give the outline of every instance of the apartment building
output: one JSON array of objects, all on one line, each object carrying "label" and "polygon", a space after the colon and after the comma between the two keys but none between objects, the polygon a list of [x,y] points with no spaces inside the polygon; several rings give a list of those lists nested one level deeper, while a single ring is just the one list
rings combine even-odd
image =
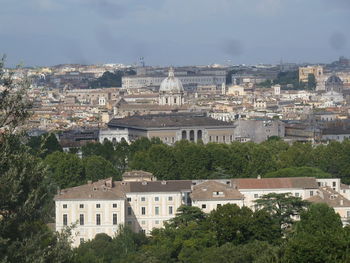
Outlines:
[{"label": "apartment building", "polygon": [[287,178],[255,178],[211,180],[168,180],[159,181],[150,173],[139,171],[132,171],[124,174],[122,181],[114,181],[110,178],[71,188],[61,190],[55,197],[56,215],[56,230],[60,231],[66,227],[73,226],[73,246],[77,246],[82,242],[94,238],[97,233],[105,233],[113,237],[118,231],[119,225],[128,225],[133,231],[148,234],[155,228],[162,228],[165,222],[175,217],[177,209],[182,205],[197,206],[207,214],[221,206],[227,204],[235,204],[241,207],[246,206],[256,210],[255,201],[268,193],[290,193],[294,196],[313,202],[326,203],[335,209],[340,215],[345,225],[350,218],[350,202],[347,198],[350,194],[349,186],[340,183],[340,179],[318,179],[311,177]]}]

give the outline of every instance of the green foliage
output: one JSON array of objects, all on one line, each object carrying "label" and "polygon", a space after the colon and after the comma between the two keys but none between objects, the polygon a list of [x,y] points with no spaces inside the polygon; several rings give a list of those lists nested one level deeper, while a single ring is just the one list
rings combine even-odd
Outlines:
[{"label": "green foliage", "polygon": [[110,162],[103,158],[99,156],[88,156],[90,157],[83,158],[82,162],[84,169],[85,180],[89,180],[96,181],[102,179],[111,177],[115,180],[121,180],[121,175]]},{"label": "green foliage", "polygon": [[103,73],[103,75],[96,80],[89,83],[89,86],[92,88],[111,87],[121,87],[122,85],[122,77],[126,75],[134,75],[137,73],[136,72],[132,70],[127,70],[123,71],[117,70],[119,71],[113,72],[115,73],[107,71]]},{"label": "green foliage", "polygon": [[60,152],[56,152],[49,155],[45,158],[44,162],[47,166],[51,177],[56,184],[61,188],[65,188],[79,185],[80,184],[85,181],[84,174],[84,168],[81,159],[77,155],[73,154],[66,153]]},{"label": "green foliage", "polygon": [[292,224],[295,216],[299,216],[304,209],[308,206],[308,202],[303,200],[299,197],[295,197],[288,193],[270,193],[263,196],[259,199],[255,201],[256,205],[261,209],[269,213],[273,219],[277,222],[281,230],[285,230],[289,228]]},{"label": "green foliage", "polygon": [[280,169],[276,171],[268,173],[264,175],[264,178],[271,178],[290,177],[306,177],[327,178],[332,178],[331,174],[322,171],[321,169],[312,167],[307,167],[303,166],[305,167],[293,167]]},{"label": "green foliage", "polygon": [[0,84],[4,87],[0,92],[0,208],[0,262],[7,262],[71,262],[72,256],[68,235],[64,233],[60,234],[54,233],[47,228],[46,224],[51,218],[50,211],[53,189],[45,168],[41,160],[32,154],[29,148],[23,144],[25,137],[16,132],[16,128],[24,122],[27,116],[30,104],[26,100],[26,91],[27,85],[22,83],[16,83],[16,89],[12,79],[12,73],[8,77],[4,77],[3,59],[0,63]]},{"label": "green foliage", "polygon": [[63,150],[56,137],[54,133],[50,133],[39,136],[34,136],[29,138],[27,145],[32,149],[32,153],[37,155],[42,158],[44,158],[48,155],[52,153],[57,151],[62,152]]},{"label": "green foliage", "polygon": [[308,74],[308,78],[307,89],[311,90],[315,90],[317,84],[316,79],[314,74]]},{"label": "green foliage", "polygon": [[247,243],[253,240],[267,241],[272,243],[277,242],[277,240],[281,238],[280,231],[279,232],[280,226],[274,222],[271,216],[265,211],[259,211],[254,213],[251,209],[244,207],[241,208],[236,205],[228,204],[220,207],[210,213],[208,220],[210,227],[216,234],[218,243],[222,245],[228,242],[238,245]]},{"label": "green foliage", "polygon": [[79,263],[108,263],[112,262],[115,263],[123,262],[127,262],[127,258],[137,251],[141,246],[147,242],[147,240],[144,234],[132,232],[129,228],[120,226],[118,232],[116,236],[112,238],[104,233],[97,234],[93,240],[85,242],[78,247],[75,251],[75,258],[74,262]]},{"label": "green foliage", "polygon": [[343,229],[339,214],[336,214],[333,209],[324,204],[312,204],[309,209],[301,214],[301,220],[295,226],[295,228],[287,242],[284,249],[283,262],[298,263],[308,263],[313,262],[318,263],[349,262],[350,242],[350,237],[349,232]]},{"label": "green foliage", "polygon": [[277,76],[278,77],[274,80],[274,84],[278,84],[282,86],[287,86],[285,85],[291,84],[293,85],[293,89],[304,89],[304,84],[299,82],[299,72],[297,71],[288,71],[284,72],[280,72]]},{"label": "green foliage", "polygon": [[169,223],[168,223],[170,227],[174,227],[176,228],[181,226],[185,226],[192,222],[200,223],[200,222],[204,221],[205,217],[205,215],[200,208],[191,206],[181,205],[178,209],[175,217],[169,220]]}]

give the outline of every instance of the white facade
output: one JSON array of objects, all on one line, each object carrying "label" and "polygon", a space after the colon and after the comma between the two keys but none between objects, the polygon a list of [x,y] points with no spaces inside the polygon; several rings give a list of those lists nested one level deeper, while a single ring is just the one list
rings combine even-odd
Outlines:
[{"label": "white facade", "polygon": [[350,218],[350,201],[345,198],[350,198],[350,190],[349,186],[341,184],[339,179],[318,179],[306,177],[302,178],[282,178],[215,180],[177,181],[130,181],[114,182],[110,179],[101,180],[95,183],[91,183],[81,186],[62,190],[55,198],[56,214],[56,230],[61,231],[66,227],[73,226],[73,246],[79,246],[80,243],[94,238],[97,233],[105,233],[113,237],[117,232],[119,225],[126,225],[136,232],[143,232],[148,235],[155,228],[160,228],[164,226],[164,222],[174,218],[178,209],[182,205],[190,205],[201,208],[206,214],[226,204],[235,204],[241,207],[246,206],[254,210],[256,209],[255,201],[265,195],[272,193],[289,193],[304,200],[322,195],[321,188],[328,187],[333,191],[333,196],[340,195],[342,200],[336,210],[345,221]]},{"label": "white facade", "polygon": [[105,233],[112,237],[118,232],[118,225],[124,225],[125,213],[125,200],[74,200],[56,200],[55,204],[56,214],[56,231],[60,231],[67,227],[72,226],[73,246],[79,246],[80,243],[94,238],[97,233]]},{"label": "white facade", "polygon": [[116,143],[117,142],[119,142],[124,139],[125,141],[129,143],[129,136],[128,129],[120,129],[114,128],[116,129],[101,129],[99,132],[99,142],[102,143],[106,140]]},{"label": "white facade", "polygon": [[135,232],[142,231],[149,235],[153,228],[159,228],[163,227],[164,222],[174,217],[177,210],[183,203],[182,200],[182,196],[181,192],[155,192],[149,193],[142,192],[138,193],[127,193],[126,218],[126,224],[130,226]]}]

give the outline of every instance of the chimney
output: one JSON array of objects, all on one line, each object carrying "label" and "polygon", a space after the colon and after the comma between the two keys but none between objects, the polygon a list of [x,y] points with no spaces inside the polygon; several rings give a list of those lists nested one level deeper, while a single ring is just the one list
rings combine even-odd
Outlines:
[{"label": "chimney", "polygon": [[261,175],[259,175],[258,174],[257,179],[261,179]]},{"label": "chimney", "polygon": [[343,206],[344,204],[344,203],[343,199],[340,199],[340,205]]}]

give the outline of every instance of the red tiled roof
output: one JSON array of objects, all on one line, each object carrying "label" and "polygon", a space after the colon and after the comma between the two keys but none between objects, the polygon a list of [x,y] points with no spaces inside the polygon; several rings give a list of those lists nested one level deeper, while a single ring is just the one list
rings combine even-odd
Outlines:
[{"label": "red tiled roof", "polygon": [[239,189],[262,189],[291,188],[289,189],[296,188],[319,188],[315,178],[311,177],[292,177],[290,178],[263,178],[259,179],[255,178],[233,179],[233,184]]}]

